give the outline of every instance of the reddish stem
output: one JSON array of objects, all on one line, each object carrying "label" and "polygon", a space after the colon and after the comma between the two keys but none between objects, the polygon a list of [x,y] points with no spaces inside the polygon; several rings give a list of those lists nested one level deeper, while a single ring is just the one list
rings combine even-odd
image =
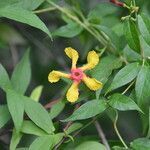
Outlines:
[{"label": "reddish stem", "polygon": [[111,0],[109,1],[115,4],[115,5],[123,7],[124,5],[124,3],[117,0]]},{"label": "reddish stem", "polygon": [[52,106],[60,101],[60,99],[55,99],[57,100],[51,101],[44,106],[45,109],[48,109],[52,107]]}]

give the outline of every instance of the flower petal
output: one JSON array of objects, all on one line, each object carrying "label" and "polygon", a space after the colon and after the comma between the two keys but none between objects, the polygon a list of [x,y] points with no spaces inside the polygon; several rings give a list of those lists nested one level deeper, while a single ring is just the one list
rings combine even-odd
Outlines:
[{"label": "flower petal", "polygon": [[50,72],[48,76],[48,81],[52,83],[57,82],[59,81],[61,77],[70,78],[70,75],[59,71],[54,71],[54,70]]},{"label": "flower petal", "polygon": [[90,90],[94,90],[95,91],[101,88],[102,88],[102,83],[97,80],[94,78],[90,78],[86,76],[82,79],[83,81]]},{"label": "flower petal", "polygon": [[65,52],[67,56],[71,59],[72,59],[72,68],[76,68],[76,64],[78,60],[79,56],[78,52],[74,49],[70,47],[66,48],[65,47]]},{"label": "flower petal", "polygon": [[67,92],[66,96],[68,101],[70,102],[74,102],[77,101],[79,94],[78,87],[79,83],[75,82],[73,82],[73,83]]},{"label": "flower petal", "polygon": [[85,70],[93,69],[98,63],[99,61],[99,55],[93,50],[94,51],[90,51],[88,54],[87,59],[87,64],[80,68],[81,69],[84,71]]}]

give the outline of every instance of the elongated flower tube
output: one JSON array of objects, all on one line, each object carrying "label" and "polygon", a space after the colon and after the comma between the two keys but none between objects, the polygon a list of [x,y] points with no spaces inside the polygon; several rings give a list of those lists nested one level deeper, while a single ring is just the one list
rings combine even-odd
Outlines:
[{"label": "elongated flower tube", "polygon": [[67,78],[73,81],[72,85],[71,86],[68,90],[66,96],[68,101],[72,103],[78,100],[79,94],[79,90],[78,88],[80,83],[83,82],[84,82],[87,87],[91,90],[95,91],[101,88],[102,88],[102,83],[94,78],[91,78],[87,76],[84,72],[85,70],[89,70],[94,68],[98,63],[99,62],[99,58],[98,54],[94,51],[90,51],[88,54],[87,59],[87,64],[83,65],[82,67],[78,67],[76,66],[79,56],[78,52],[74,49],[70,47],[66,48],[65,47],[65,52],[68,57],[72,60],[72,65],[71,70],[69,74],[54,70],[50,72],[48,76],[48,80],[50,83],[54,83],[59,81],[61,77]]}]

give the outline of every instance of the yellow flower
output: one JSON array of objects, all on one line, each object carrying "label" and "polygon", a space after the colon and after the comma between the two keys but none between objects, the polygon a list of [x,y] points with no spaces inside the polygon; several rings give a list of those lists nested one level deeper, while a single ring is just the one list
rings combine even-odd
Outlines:
[{"label": "yellow flower", "polygon": [[73,82],[71,86],[67,92],[66,96],[68,101],[70,102],[74,102],[77,101],[79,94],[78,86],[82,80],[90,90],[94,90],[95,91],[101,88],[102,88],[102,83],[95,79],[96,78],[91,78],[87,76],[84,72],[85,70],[89,70],[94,68],[98,63],[99,62],[99,58],[98,54],[94,51],[90,51],[88,54],[87,59],[87,64],[81,67],[76,67],[76,66],[79,56],[78,52],[74,49],[70,47],[69,47],[65,49],[66,56],[67,55],[71,60],[72,58],[72,65],[70,73],[68,74],[58,71],[56,71],[54,70],[49,73],[48,77],[48,81],[51,83],[57,82],[59,81],[61,77],[67,78],[72,80]]}]

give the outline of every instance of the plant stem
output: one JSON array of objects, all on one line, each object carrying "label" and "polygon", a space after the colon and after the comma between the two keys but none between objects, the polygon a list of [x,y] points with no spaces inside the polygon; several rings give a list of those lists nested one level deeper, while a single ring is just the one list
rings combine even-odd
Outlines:
[{"label": "plant stem", "polygon": [[75,137],[77,135],[84,129],[90,125],[94,122],[95,122],[96,118],[97,117],[94,118],[84,126],[75,133],[72,137]]},{"label": "plant stem", "polygon": [[56,7],[49,7],[47,8],[46,8],[38,10],[32,11],[37,14],[46,12],[56,10]]},{"label": "plant stem", "polygon": [[102,142],[105,146],[107,150],[111,150],[110,149],[109,145],[106,139],[103,131],[98,121],[96,120],[94,123],[96,128],[98,132],[99,137],[101,138]]},{"label": "plant stem", "polygon": [[45,109],[49,109],[54,105],[60,101],[61,99],[60,98],[52,101],[51,101],[44,106]]},{"label": "plant stem", "polygon": [[116,117],[114,122],[113,125],[116,133],[118,137],[126,149],[128,149],[128,147],[121,136],[119,132],[117,127],[118,113],[116,113]]},{"label": "plant stem", "polygon": [[[75,16],[74,16],[65,9],[66,8],[61,7],[53,2],[52,1],[48,1],[48,3],[49,3],[54,7],[63,13],[68,17],[74,21],[86,30],[92,35],[96,38],[94,39],[97,39],[103,46],[108,47],[109,41],[108,41],[105,39],[104,38],[101,34],[102,34],[102,33],[98,35],[97,34],[96,30],[94,28],[94,32],[91,28],[89,28],[90,25],[87,21],[86,19],[84,22],[82,22],[78,19],[80,18],[78,18]],[[109,47],[109,48],[112,52],[114,48],[113,47]]]},{"label": "plant stem", "polygon": [[124,94],[130,89],[130,88],[134,83],[136,81],[132,81],[134,82],[131,82],[127,88],[121,93]]},{"label": "plant stem", "polygon": [[[133,0],[133,4],[135,8],[136,6],[137,8],[135,0]],[[137,11],[135,11],[135,16],[137,20]]]}]

